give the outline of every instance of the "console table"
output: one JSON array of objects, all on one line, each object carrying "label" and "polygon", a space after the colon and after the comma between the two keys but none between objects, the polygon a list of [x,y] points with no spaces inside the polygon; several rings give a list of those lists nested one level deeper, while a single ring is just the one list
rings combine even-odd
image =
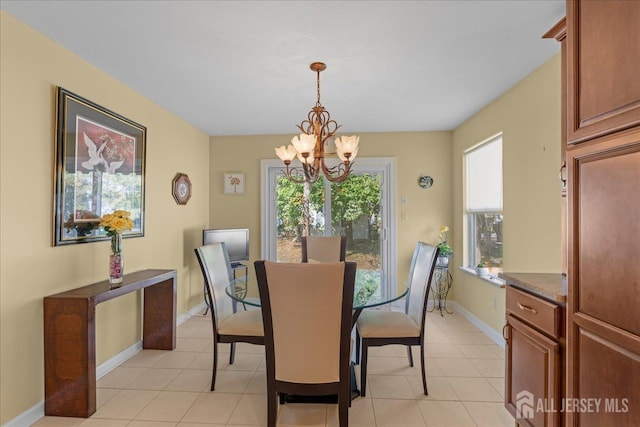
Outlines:
[{"label": "console table", "polygon": [[96,410],[95,306],[98,304],[140,289],[144,289],[143,336],[143,349],[174,350],[176,343],[176,318],[177,276],[175,270],[159,270],[153,269],[135,272],[125,275],[123,283],[114,288],[108,280],[50,296],[44,297],[44,348],[45,370],[45,415],[75,417],[90,417]]}]

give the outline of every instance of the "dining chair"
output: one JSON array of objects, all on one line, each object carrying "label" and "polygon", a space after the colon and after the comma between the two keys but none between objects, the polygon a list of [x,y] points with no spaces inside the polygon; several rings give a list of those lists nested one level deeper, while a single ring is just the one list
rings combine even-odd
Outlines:
[{"label": "dining chair", "polygon": [[334,262],[345,261],[346,253],[346,236],[305,236],[301,238],[302,240],[302,263],[313,262]]},{"label": "dining chair", "polygon": [[211,387],[212,392],[215,387],[218,353],[218,343],[230,343],[230,349],[229,364],[233,364],[235,355],[235,345],[238,341],[259,345],[264,345],[264,336],[261,311],[256,309],[236,312],[231,298],[225,294],[225,289],[234,278],[225,243],[213,243],[194,249],[205,280],[207,302],[211,310],[211,314],[213,333],[213,365]]},{"label": "dining chair", "polygon": [[267,380],[268,427],[275,427],[278,409],[277,400],[278,395],[318,396],[338,394],[339,426],[348,427],[348,410],[351,398],[350,375],[350,361],[353,293],[355,281],[356,263],[351,262],[321,263],[279,263],[267,261],[255,261],[255,268],[261,302],[265,337],[266,368]]},{"label": "dining chair", "polygon": [[376,310],[364,310],[358,319],[356,325],[356,340],[360,342],[361,350],[361,396],[366,396],[366,383],[368,348],[372,346],[382,346],[392,344],[406,345],[410,366],[413,367],[413,357],[411,351],[411,346],[420,345],[422,377],[424,394],[428,395],[425,366],[424,343],[425,319],[429,291],[438,253],[438,247],[418,241],[413,254],[410,269],[408,284],[408,290],[404,312]]}]

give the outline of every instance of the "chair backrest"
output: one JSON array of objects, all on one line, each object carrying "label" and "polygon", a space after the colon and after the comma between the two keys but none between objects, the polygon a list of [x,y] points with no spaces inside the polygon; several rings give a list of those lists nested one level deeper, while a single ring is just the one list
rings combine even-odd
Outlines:
[{"label": "chair backrest", "polygon": [[233,273],[225,243],[221,243],[214,243],[196,248],[195,252],[201,268],[205,281],[208,301],[211,309],[214,328],[217,330],[217,326],[227,317],[233,313],[233,300],[225,294],[225,288],[230,284],[233,279]]},{"label": "chair backrest", "polygon": [[411,263],[408,282],[408,293],[406,301],[406,313],[424,330],[424,325],[427,303],[427,298],[430,287],[439,248],[422,242],[417,242],[414,252]]},{"label": "chair backrest", "polygon": [[345,261],[346,253],[346,236],[306,236],[302,238],[302,262],[334,262]]},{"label": "chair backrest", "polygon": [[255,261],[255,267],[261,301],[265,336],[267,375],[273,372],[276,381],[310,384],[335,383],[349,375],[350,339],[352,324],[352,310],[356,263],[347,262],[307,264],[303,263],[278,263],[267,261]]}]

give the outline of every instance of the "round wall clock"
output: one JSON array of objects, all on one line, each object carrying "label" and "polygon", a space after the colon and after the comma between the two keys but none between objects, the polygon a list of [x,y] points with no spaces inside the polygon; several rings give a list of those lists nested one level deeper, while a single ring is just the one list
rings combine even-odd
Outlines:
[{"label": "round wall clock", "polygon": [[430,188],[433,184],[433,179],[431,176],[421,175],[418,180],[418,184],[421,188],[425,189]]},{"label": "round wall clock", "polygon": [[189,179],[188,175],[181,173],[177,173],[172,182],[172,193],[177,204],[182,205],[186,205],[189,200],[191,196],[191,183]]}]

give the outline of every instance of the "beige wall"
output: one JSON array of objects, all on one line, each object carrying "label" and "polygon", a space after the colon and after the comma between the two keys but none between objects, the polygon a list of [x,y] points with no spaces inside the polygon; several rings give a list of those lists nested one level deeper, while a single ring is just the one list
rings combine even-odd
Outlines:
[{"label": "beige wall", "polygon": [[[452,187],[450,163],[451,153],[451,132],[357,133],[360,137],[359,157],[394,157],[396,161],[396,208],[398,240],[397,252],[398,258],[398,288],[402,290],[406,283],[411,256],[417,241],[436,242],[441,224],[450,224],[452,220]],[[292,125],[292,133],[287,135],[211,137],[210,227],[249,227],[251,236],[250,252],[252,260],[260,258],[260,159],[276,159],[274,147],[288,143],[296,131]],[[245,195],[224,195],[223,190],[223,172],[244,172],[246,176]],[[434,177],[434,186],[426,191],[416,184],[421,173]],[[401,205],[401,197],[406,197],[407,205]],[[302,118],[307,112],[301,111]]]},{"label": "beige wall", "polygon": [[[0,378],[0,425],[5,423],[43,400],[42,297],[106,278],[107,242],[51,247],[54,116],[54,86],[62,86],[147,127],[146,216],[145,237],[124,240],[127,272],[152,267],[178,269],[178,314],[184,313],[202,301],[202,279],[192,251],[201,242],[201,230],[206,227],[250,227],[252,236],[251,259],[260,258],[260,159],[275,159],[273,147],[288,142],[295,131],[286,135],[223,137],[209,137],[66,50],[0,11],[0,191]],[[444,224],[451,226],[457,265],[462,264],[462,151],[497,132],[504,131],[504,153],[505,271],[559,271],[559,206],[557,172],[559,165],[560,108],[560,64],[557,56],[452,132],[361,133],[360,157],[395,157],[397,174],[396,197],[399,289],[405,285],[411,254],[417,239],[436,243],[439,227]],[[132,295],[97,306],[97,360],[102,363],[136,342],[139,338],[140,296]],[[453,299],[494,329],[500,331],[504,318],[504,290],[455,270]],[[170,181],[177,172],[188,173],[193,184],[193,196],[187,206],[176,206],[170,192]],[[222,175],[226,171],[246,173],[246,193],[241,196],[223,195]],[[429,190],[421,190],[416,183],[420,174],[432,175],[436,184]],[[490,308],[495,297],[498,308]]]},{"label": "beige wall", "polygon": [[[463,124],[453,132],[453,153],[451,161],[453,171],[454,250],[457,255],[454,259],[457,266],[463,264],[463,188],[462,173],[463,151],[499,132],[503,132],[504,272],[560,272],[560,187],[558,176],[560,165],[561,105],[560,92],[560,58],[559,53]],[[454,271],[454,300],[498,332],[504,324],[504,290],[461,271]],[[495,298],[497,303],[495,309],[492,303]]]},{"label": "beige wall", "polygon": [[[1,340],[0,361],[0,424],[4,424],[44,399],[42,298],[48,295],[107,279],[108,242],[52,247],[52,195],[54,155],[54,88],[61,86],[147,127],[146,184],[146,226],[144,238],[124,239],[125,271],[153,268],[178,269],[178,315],[202,301],[202,279],[192,251],[209,219],[209,141],[206,135],[30,28],[0,10],[0,124],[0,191],[0,336]],[[97,363],[102,363],[140,340],[140,296],[132,294],[97,306]],[[177,206],[171,194],[171,180],[177,172],[188,173],[195,193],[187,206]]]}]

